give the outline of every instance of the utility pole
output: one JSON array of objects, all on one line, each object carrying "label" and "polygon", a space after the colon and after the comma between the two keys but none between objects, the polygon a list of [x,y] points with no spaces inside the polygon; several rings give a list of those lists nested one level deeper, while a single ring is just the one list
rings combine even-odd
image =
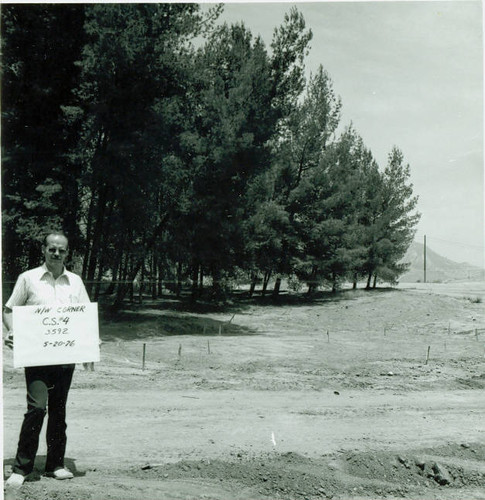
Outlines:
[{"label": "utility pole", "polygon": [[426,283],[426,235],[424,235],[424,283]]}]

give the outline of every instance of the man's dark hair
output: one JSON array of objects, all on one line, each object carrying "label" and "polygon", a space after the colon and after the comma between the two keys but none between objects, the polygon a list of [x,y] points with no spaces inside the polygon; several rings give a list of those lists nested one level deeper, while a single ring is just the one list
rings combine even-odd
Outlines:
[{"label": "man's dark hair", "polygon": [[50,236],[61,236],[65,238],[69,243],[69,240],[67,236],[64,232],[59,230],[54,230],[56,231],[50,231],[45,234],[42,245],[45,247],[47,246],[47,238]]}]

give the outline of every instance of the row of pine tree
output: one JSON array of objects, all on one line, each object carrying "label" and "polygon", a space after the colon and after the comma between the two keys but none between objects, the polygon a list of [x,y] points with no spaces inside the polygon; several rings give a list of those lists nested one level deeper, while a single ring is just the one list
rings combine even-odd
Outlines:
[{"label": "row of pine tree", "polygon": [[399,148],[391,147],[387,165],[379,166],[353,126],[340,124],[341,103],[329,75],[322,67],[306,79],[305,62],[312,36],[297,8],[291,8],[275,31],[269,48],[241,23],[230,25],[217,23],[223,5],[203,9],[197,4],[143,4],[13,4],[2,7],[2,88],[3,261],[4,279],[12,280],[20,271],[39,262],[38,242],[48,228],[62,228],[70,236],[71,264],[81,273],[94,300],[102,293],[112,294],[113,304],[120,305],[137,279],[155,299],[166,286],[178,294],[189,283],[193,299],[207,293],[219,298],[236,282],[244,281],[266,292],[270,280],[274,280],[273,294],[277,294],[283,278],[296,287],[307,285],[309,293],[324,285],[335,290],[344,283],[365,282],[368,288],[380,281],[395,282],[406,267],[400,263],[413,237],[418,218],[408,167]]}]

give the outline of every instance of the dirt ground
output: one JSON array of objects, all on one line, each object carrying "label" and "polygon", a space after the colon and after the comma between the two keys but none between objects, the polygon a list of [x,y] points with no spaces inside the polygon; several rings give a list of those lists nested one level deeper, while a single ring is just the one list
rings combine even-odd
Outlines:
[{"label": "dirt ground", "polygon": [[[344,291],[336,296],[324,293],[312,301],[286,295],[278,306],[270,300],[239,300],[224,308],[188,310],[172,298],[134,306],[113,318],[101,318],[102,359],[92,372],[77,368],[68,405],[68,445],[66,465],[76,474],[74,479],[62,482],[42,477],[46,442],[42,435],[35,472],[16,494],[7,493],[6,498],[24,500],[166,500],[371,499],[462,500],[485,499],[485,310],[481,299],[485,286],[475,284],[471,294],[464,285],[463,294],[425,288]],[[3,351],[4,474],[9,476],[25,406],[23,371],[12,368],[12,353]],[[142,357],[144,343],[146,355],[144,367]]]}]

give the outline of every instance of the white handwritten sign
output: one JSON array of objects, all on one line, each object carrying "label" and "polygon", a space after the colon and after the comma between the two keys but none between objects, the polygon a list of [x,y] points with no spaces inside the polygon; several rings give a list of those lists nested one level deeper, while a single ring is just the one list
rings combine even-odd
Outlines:
[{"label": "white handwritten sign", "polygon": [[98,311],[97,303],[78,303],[76,304],[66,304],[23,306],[13,307],[13,322],[14,350],[13,355],[14,367],[40,366],[90,362],[100,361],[99,342]]}]

